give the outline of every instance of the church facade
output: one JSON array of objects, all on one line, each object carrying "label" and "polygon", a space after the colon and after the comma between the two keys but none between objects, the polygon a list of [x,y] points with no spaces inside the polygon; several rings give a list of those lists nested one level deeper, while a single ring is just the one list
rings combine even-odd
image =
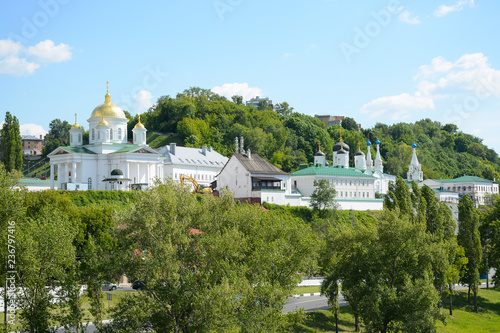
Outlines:
[{"label": "church facade", "polygon": [[[83,144],[83,129],[78,123],[75,114],[75,123],[70,130],[70,145],[65,147],[59,147],[49,154],[50,168],[51,189],[82,190],[128,190],[131,186],[152,185],[156,178],[163,179],[163,164],[165,157],[146,144],[146,129],[140,120],[133,130],[133,143],[128,142],[127,131],[127,125],[128,121],[123,110],[118,106],[112,103],[109,89],[106,94],[104,103],[96,107],[88,120],[89,126],[89,144]],[[57,173],[57,185],[54,179]]]}]

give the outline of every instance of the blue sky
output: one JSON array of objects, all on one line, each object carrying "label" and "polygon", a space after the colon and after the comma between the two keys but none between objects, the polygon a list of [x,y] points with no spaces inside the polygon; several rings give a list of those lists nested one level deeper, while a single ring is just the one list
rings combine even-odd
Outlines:
[{"label": "blue sky", "polygon": [[462,131],[481,137],[488,146],[500,152],[499,118],[500,90],[500,56],[498,39],[500,3],[493,1],[471,0],[408,1],[284,0],[269,1],[253,0],[116,1],[41,0],[36,1],[2,1],[0,5],[0,118],[8,111],[19,117],[23,134],[36,134],[49,128],[49,122],[56,118],[74,122],[74,113],[78,113],[79,123],[84,126],[94,107],[103,102],[108,80],[113,102],[133,114],[146,111],[160,96],[176,94],[192,86],[208,88],[229,97],[237,93],[248,99],[257,95],[270,97],[275,103],[286,101],[299,112],[307,114],[349,115],[367,128],[377,123],[412,122],[426,117],[443,123],[456,123]]}]

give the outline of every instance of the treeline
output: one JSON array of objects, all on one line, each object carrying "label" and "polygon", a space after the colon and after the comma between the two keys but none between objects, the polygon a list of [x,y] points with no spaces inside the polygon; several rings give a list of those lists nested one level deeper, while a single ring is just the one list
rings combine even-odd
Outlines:
[{"label": "treeline", "polygon": [[[174,97],[164,96],[141,118],[148,129],[168,134],[173,132],[188,146],[210,145],[228,157],[234,150],[234,138],[243,136],[247,147],[287,172],[297,170],[300,163],[307,163],[311,161],[320,144],[328,159],[332,160],[332,146],[340,140],[340,126],[327,126],[315,117],[296,112],[285,102],[276,104],[274,110],[261,103],[258,108],[243,106],[241,96],[233,96],[233,102],[208,90],[197,88],[190,88]],[[500,178],[500,161],[497,153],[483,144],[480,138],[459,131],[456,125],[448,124],[444,125],[426,118],[413,124],[400,123],[390,126],[380,123],[359,132],[355,120],[347,117],[342,124],[343,128],[342,137],[353,152],[357,151],[359,143],[366,154],[366,143],[369,139],[373,144],[378,138],[382,143],[380,147],[386,172],[406,178],[406,173],[411,159],[413,142],[417,142],[419,162],[423,165],[424,177],[433,179],[458,177],[465,174],[479,176],[487,179]],[[137,118],[129,124],[130,131],[137,122]],[[351,165],[353,165],[353,153],[350,153]]]},{"label": "treeline", "polygon": [[[497,153],[483,144],[481,138],[461,132],[455,124],[444,124],[428,119],[421,120],[414,123],[400,123],[389,126],[378,122],[373,128],[367,128],[359,131],[355,120],[348,117],[342,122],[342,126],[327,126],[315,117],[296,112],[287,102],[275,104],[273,109],[263,101],[256,107],[244,105],[242,96],[233,96],[232,101],[209,90],[192,87],[174,97],[162,96],[141,118],[150,134],[154,131],[166,135],[166,140],[155,140],[151,147],[156,148],[155,143],[163,144],[171,142],[193,147],[210,146],[225,156],[230,156],[234,150],[234,138],[244,136],[245,146],[285,171],[289,172],[297,170],[300,164],[311,162],[320,145],[323,152],[327,153],[327,159],[332,160],[332,146],[342,138],[351,149],[350,164],[354,165],[353,157],[359,146],[366,154],[366,143],[369,139],[373,144],[377,139],[381,141],[381,152],[386,172],[398,176],[405,178],[412,155],[411,145],[415,142],[418,146],[418,156],[426,179],[454,178],[464,175],[473,175],[492,180],[500,177],[500,160]],[[55,119],[49,124],[50,130],[45,138],[43,154],[46,155],[59,146],[69,145],[69,130],[71,126],[68,122]],[[138,121],[138,116],[133,117],[125,110],[128,121],[128,137],[132,139],[132,130]],[[88,143],[88,130],[83,137],[84,143]],[[376,151],[372,150],[372,157]]]}]

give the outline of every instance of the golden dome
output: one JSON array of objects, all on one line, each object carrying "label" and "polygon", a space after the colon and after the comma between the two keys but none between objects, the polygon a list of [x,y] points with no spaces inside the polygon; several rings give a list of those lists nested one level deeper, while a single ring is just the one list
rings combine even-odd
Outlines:
[{"label": "golden dome", "polygon": [[105,96],[105,103],[101,104],[94,109],[91,115],[91,118],[107,117],[126,118],[124,111],[118,106],[112,103],[111,102],[111,97],[109,94],[109,90]]},{"label": "golden dome", "polygon": [[77,122],[77,115],[75,112],[75,124],[70,128],[73,129],[81,129],[81,127]]},{"label": "golden dome", "polygon": [[139,115],[139,119],[137,124],[136,124],[134,128],[139,128],[144,129],[145,127],[141,122],[140,117],[140,113]]},{"label": "golden dome", "polygon": [[102,120],[101,121],[98,125],[99,126],[109,126],[108,122],[104,119],[104,116],[102,116]]}]

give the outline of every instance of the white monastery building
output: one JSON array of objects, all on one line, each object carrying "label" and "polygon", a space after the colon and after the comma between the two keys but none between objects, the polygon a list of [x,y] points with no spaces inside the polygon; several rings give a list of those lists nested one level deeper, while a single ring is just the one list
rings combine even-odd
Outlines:
[{"label": "white monastery building", "polygon": [[[153,185],[157,178],[162,181],[169,177],[179,180],[181,174],[189,175],[197,180],[200,184],[209,185],[220,171],[228,159],[215,151],[210,147],[195,148],[177,147],[175,143],[157,150],[150,148],[146,143],[146,129],[140,120],[132,130],[133,134],[132,143],[128,142],[127,131],[127,125],[128,121],[123,110],[118,106],[111,103],[111,97],[108,91],[105,97],[105,102],[94,109],[88,121],[89,125],[89,144],[83,144],[83,129],[78,123],[75,114],[75,122],[70,131],[70,146],[57,148],[47,156],[50,158],[50,187],[65,190],[125,190],[142,188]],[[57,184],[53,181],[57,172]]]}]

